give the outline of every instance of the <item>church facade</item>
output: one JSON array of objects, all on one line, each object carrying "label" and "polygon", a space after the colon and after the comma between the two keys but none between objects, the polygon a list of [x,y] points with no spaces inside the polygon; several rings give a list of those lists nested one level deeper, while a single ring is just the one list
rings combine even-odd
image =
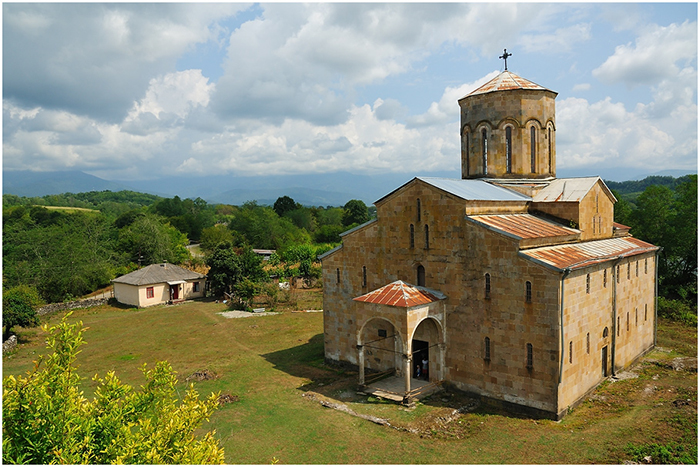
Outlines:
[{"label": "church facade", "polygon": [[556,179],[555,93],[506,70],[459,101],[461,112],[462,179],[417,177],[376,201],[377,218],[342,234],[342,244],[323,255],[325,360],[358,367],[361,386],[367,372],[393,372],[405,379],[405,399],[410,399],[414,379],[423,359],[428,361],[428,378],[536,415],[558,419],[607,377],[628,366],[654,346],[656,331],[656,268],[658,248],[631,236],[628,228],[613,222],[614,196],[600,177]]}]

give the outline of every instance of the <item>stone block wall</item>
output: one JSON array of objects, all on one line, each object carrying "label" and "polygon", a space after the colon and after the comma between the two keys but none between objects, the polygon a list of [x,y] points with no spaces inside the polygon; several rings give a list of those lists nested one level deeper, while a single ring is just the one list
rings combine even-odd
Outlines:
[{"label": "stone block wall", "polygon": [[50,304],[40,308],[37,311],[37,315],[41,316],[59,311],[74,309],[85,308],[107,304],[109,299],[103,298],[97,299],[89,299],[72,301],[70,302]]}]

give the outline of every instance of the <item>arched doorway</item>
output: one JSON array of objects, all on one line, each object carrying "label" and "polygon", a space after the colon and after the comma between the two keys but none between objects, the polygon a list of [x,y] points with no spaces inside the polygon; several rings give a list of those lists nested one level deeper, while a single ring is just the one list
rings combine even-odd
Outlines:
[{"label": "arched doorway", "polygon": [[[443,379],[444,356],[443,353],[444,348],[443,335],[439,322],[432,318],[426,318],[419,323],[414,332],[410,344],[413,364],[412,365],[413,377],[418,376],[418,368],[420,368],[420,378],[433,382],[437,382]],[[425,375],[425,369],[427,369],[427,379]]]},{"label": "arched doorway", "polygon": [[363,325],[359,333],[357,346],[358,350],[358,364],[360,372],[360,384],[364,384],[364,378],[365,370],[374,373],[397,371],[401,372],[402,367],[403,341],[395,326],[385,318],[372,318]]}]

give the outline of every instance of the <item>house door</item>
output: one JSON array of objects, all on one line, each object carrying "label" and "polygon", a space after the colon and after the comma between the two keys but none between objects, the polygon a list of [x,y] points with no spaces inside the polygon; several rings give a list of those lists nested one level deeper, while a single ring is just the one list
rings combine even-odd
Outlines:
[{"label": "house door", "polygon": [[174,285],[172,286],[171,287],[171,294],[172,300],[178,300],[179,298],[179,285]]},{"label": "house door", "polygon": [[603,377],[607,377],[608,375],[608,346],[604,346],[602,349],[601,353],[602,359],[602,371]]}]

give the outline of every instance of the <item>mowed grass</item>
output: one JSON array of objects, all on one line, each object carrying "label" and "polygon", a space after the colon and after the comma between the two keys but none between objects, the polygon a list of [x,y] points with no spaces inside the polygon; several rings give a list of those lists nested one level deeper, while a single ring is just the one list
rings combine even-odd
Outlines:
[{"label": "mowed grass", "polygon": [[[142,309],[102,306],[73,312],[70,321],[80,320],[90,328],[84,336],[87,342],[78,358],[86,395],[94,388],[91,377],[114,369],[122,380],[137,387],[143,383],[140,368],[143,362],[151,366],[158,360],[168,360],[180,376],[179,393],[186,387],[185,378],[202,369],[216,373],[216,379],[195,383],[202,397],[216,391],[238,397],[239,401],[223,405],[202,430],[215,429],[226,452],[226,463],[265,464],[276,462],[290,464],[359,464],[620,463],[631,458],[630,445],[681,443],[697,457],[697,373],[670,370],[665,363],[676,356],[697,354],[697,331],[666,322],[659,329],[659,344],[664,350],[653,352],[636,370],[639,378],[602,384],[592,400],[585,401],[560,422],[516,417],[481,406],[444,424],[440,418],[466,403],[462,393],[436,395],[411,409],[355,394],[357,375],[323,364],[323,313],[282,313],[278,315],[228,319],[217,313],[227,310],[226,305],[206,301]],[[37,355],[44,352],[44,332],[35,328],[20,333],[20,349],[3,358],[3,375],[18,374],[30,370]],[[383,426],[322,406],[304,393],[347,405],[355,412],[387,418],[395,428]],[[320,309],[319,291],[300,292],[299,309]],[[61,319],[59,315],[48,318],[52,324]]]}]

